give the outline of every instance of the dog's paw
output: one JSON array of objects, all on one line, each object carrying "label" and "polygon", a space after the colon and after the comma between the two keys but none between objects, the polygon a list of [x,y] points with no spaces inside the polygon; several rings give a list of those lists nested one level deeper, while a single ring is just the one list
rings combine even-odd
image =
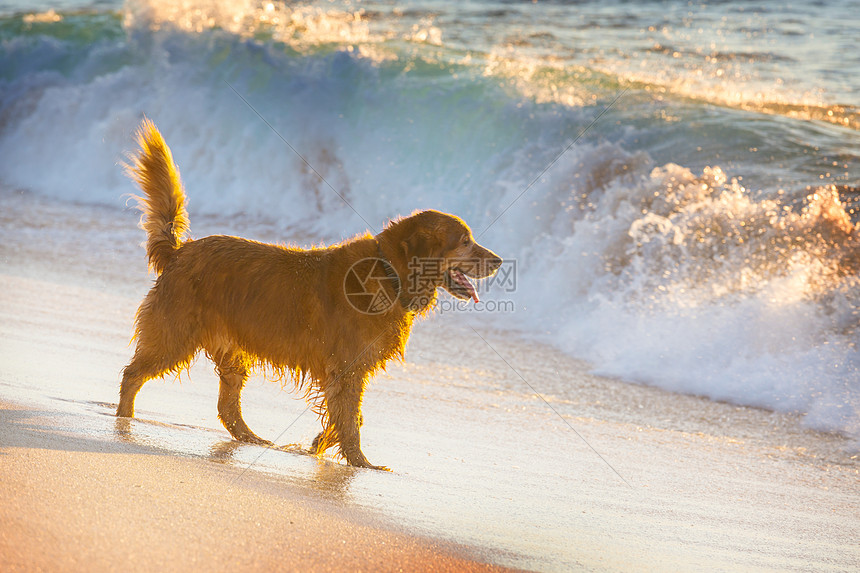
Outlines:
[{"label": "dog's paw", "polygon": [[243,434],[239,436],[234,436],[235,440],[245,443],[268,447],[274,446],[274,443],[268,440],[263,439],[256,435],[252,433],[248,434]]},{"label": "dog's paw", "polygon": [[391,472],[392,470],[386,466],[376,465],[371,464],[366,461],[362,464],[350,464],[356,467],[360,467],[375,470]]},{"label": "dog's paw", "polygon": [[274,445],[273,444],[272,448],[282,451],[292,453],[299,453],[304,454],[308,451],[302,447],[301,444],[295,443],[290,443],[292,444]]}]

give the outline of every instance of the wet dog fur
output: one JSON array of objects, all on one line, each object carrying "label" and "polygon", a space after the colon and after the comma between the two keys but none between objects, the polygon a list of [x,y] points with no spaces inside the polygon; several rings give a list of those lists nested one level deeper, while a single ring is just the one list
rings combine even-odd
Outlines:
[{"label": "wet dog fur", "polygon": [[[479,279],[493,274],[503,262],[497,255],[476,243],[468,226],[455,216],[428,209],[391,222],[376,236],[367,233],[329,247],[305,249],[257,242],[232,236],[211,236],[193,240],[187,237],[189,225],[181,181],[170,151],[154,123],[144,119],[138,132],[139,151],[129,156],[128,172],[144,193],[138,198],[150,268],[158,274],[155,284],[143,300],[135,317],[135,354],[123,371],[117,417],[134,417],[134,400],[145,381],[184,369],[201,349],[213,361],[220,380],[217,415],[236,441],[271,444],[251,431],[241,415],[240,394],[251,370],[261,366],[295,382],[312,401],[324,427],[310,448],[318,456],[334,445],[349,465],[382,469],[369,463],[360,448],[361,402],[369,378],[391,359],[402,358],[414,318],[432,308],[439,287],[464,300],[475,295],[464,275]],[[363,297],[390,303],[377,309],[361,307]],[[375,274],[377,279],[354,285],[355,278]]]}]

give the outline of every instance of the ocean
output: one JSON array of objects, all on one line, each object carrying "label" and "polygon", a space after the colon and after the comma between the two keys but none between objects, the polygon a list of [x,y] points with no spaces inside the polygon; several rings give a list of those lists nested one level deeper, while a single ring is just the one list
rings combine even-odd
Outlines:
[{"label": "ocean", "polygon": [[188,191],[193,234],[195,216],[216,215],[250,236],[256,227],[277,228],[284,240],[333,241],[381,226],[390,218],[428,207],[458,214],[472,226],[477,237],[509,261],[508,273],[482,292],[484,305],[453,312],[557,346],[605,375],[723,401],[803,414],[808,427],[860,437],[860,384],[857,198],[860,191],[860,52],[856,48],[860,1],[838,0],[788,6],[781,2],[411,2],[189,2],[0,2],[0,184],[57,201],[126,210],[133,188],[119,166],[143,115],[155,121],[171,145]]},{"label": "ocean", "polygon": [[[804,460],[806,432],[838,445],[825,462],[850,466],[860,450],[860,111],[860,0],[666,2],[648,1],[325,1],[296,3],[246,1],[0,1],[0,273],[6,286],[0,297],[0,396],[45,401],[68,415],[71,430],[109,438],[135,307],[150,285],[131,195],[138,193],[121,168],[142,117],[153,119],[172,149],[188,194],[192,237],[223,233],[299,245],[329,243],[383,227],[389,219],[428,207],[457,214],[470,224],[478,241],[505,258],[500,274],[477,285],[481,303],[467,305],[443,295],[436,312],[417,326],[403,364],[380,376],[367,393],[363,444],[369,459],[404,475],[342,474],[312,460],[280,462],[229,442],[215,415],[216,381],[203,358],[178,384],[150,381],[139,395],[136,440],[154,447],[290,476],[456,537],[533,556],[496,561],[548,570],[574,569],[588,546],[600,563],[618,530],[585,513],[596,508],[575,495],[584,482],[610,500],[601,514],[623,524],[639,489],[673,464],[709,464],[709,450],[679,460],[662,446],[667,435],[709,436],[714,448],[734,448],[736,434],[769,456],[777,442]],[[257,376],[245,392],[248,424],[262,437],[307,445],[320,428],[302,401]],[[740,483],[714,460],[725,481],[695,485],[687,475],[665,487],[667,503],[690,482],[689,506],[655,517],[664,524],[736,519],[746,501],[692,511],[698,492]],[[656,462],[644,469],[609,444],[633,439],[623,428],[638,427]],[[758,552],[760,521],[739,528],[748,538],[751,568],[768,562]],[[708,529],[695,529],[697,551],[712,551]],[[574,533],[587,542],[573,550],[567,542]],[[655,531],[649,544],[672,544]],[[760,500],[770,502],[764,477]]]}]

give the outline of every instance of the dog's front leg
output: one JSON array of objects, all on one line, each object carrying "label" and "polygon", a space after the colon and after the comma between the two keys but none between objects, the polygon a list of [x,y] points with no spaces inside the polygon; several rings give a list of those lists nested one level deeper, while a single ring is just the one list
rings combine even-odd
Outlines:
[{"label": "dog's front leg", "polygon": [[327,425],[323,432],[315,439],[313,448],[320,453],[328,446],[327,441],[333,438],[337,442],[340,453],[347,461],[352,466],[383,470],[389,470],[385,467],[372,465],[363,454],[360,445],[360,427],[362,423],[361,407],[366,378],[362,376],[354,376],[332,383],[326,384],[323,390],[326,411]]},{"label": "dog's front leg", "polygon": [[241,393],[248,376],[248,370],[244,364],[242,355],[238,353],[225,353],[215,359],[220,381],[218,403],[218,416],[225,427],[236,440],[254,444],[271,446],[272,442],[259,437],[248,427],[243,418],[241,411]]}]

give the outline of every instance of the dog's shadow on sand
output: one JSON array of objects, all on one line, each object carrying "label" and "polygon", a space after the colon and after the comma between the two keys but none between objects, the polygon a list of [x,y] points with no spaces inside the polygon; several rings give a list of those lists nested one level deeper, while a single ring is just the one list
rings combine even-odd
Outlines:
[{"label": "dog's shadow on sand", "polygon": [[[22,408],[0,408],[0,459],[7,448],[35,448],[65,451],[158,455],[167,456],[184,454],[156,444],[143,433],[134,431],[139,423],[161,425],[157,422],[127,418],[82,417],[78,414]],[[241,470],[237,480],[248,470],[253,470],[259,456],[271,455],[276,458],[273,463],[271,458],[266,461],[267,468],[291,484],[311,490],[330,500],[345,501],[349,498],[352,481],[362,470],[325,458],[320,458],[296,444],[268,447],[256,446],[233,440],[217,439],[200,453],[211,461],[232,466]],[[103,439],[113,434],[115,440]],[[292,454],[282,457],[279,453]]]},{"label": "dog's shadow on sand", "polygon": [[[0,408],[0,448],[33,448],[62,451],[101,453],[129,453],[128,444],[103,438],[110,433],[109,425],[102,424],[98,418],[85,418],[73,413],[38,409],[14,408]],[[165,455],[166,452],[155,450],[151,448],[143,448],[139,450],[135,449],[134,453],[153,455]]]}]

